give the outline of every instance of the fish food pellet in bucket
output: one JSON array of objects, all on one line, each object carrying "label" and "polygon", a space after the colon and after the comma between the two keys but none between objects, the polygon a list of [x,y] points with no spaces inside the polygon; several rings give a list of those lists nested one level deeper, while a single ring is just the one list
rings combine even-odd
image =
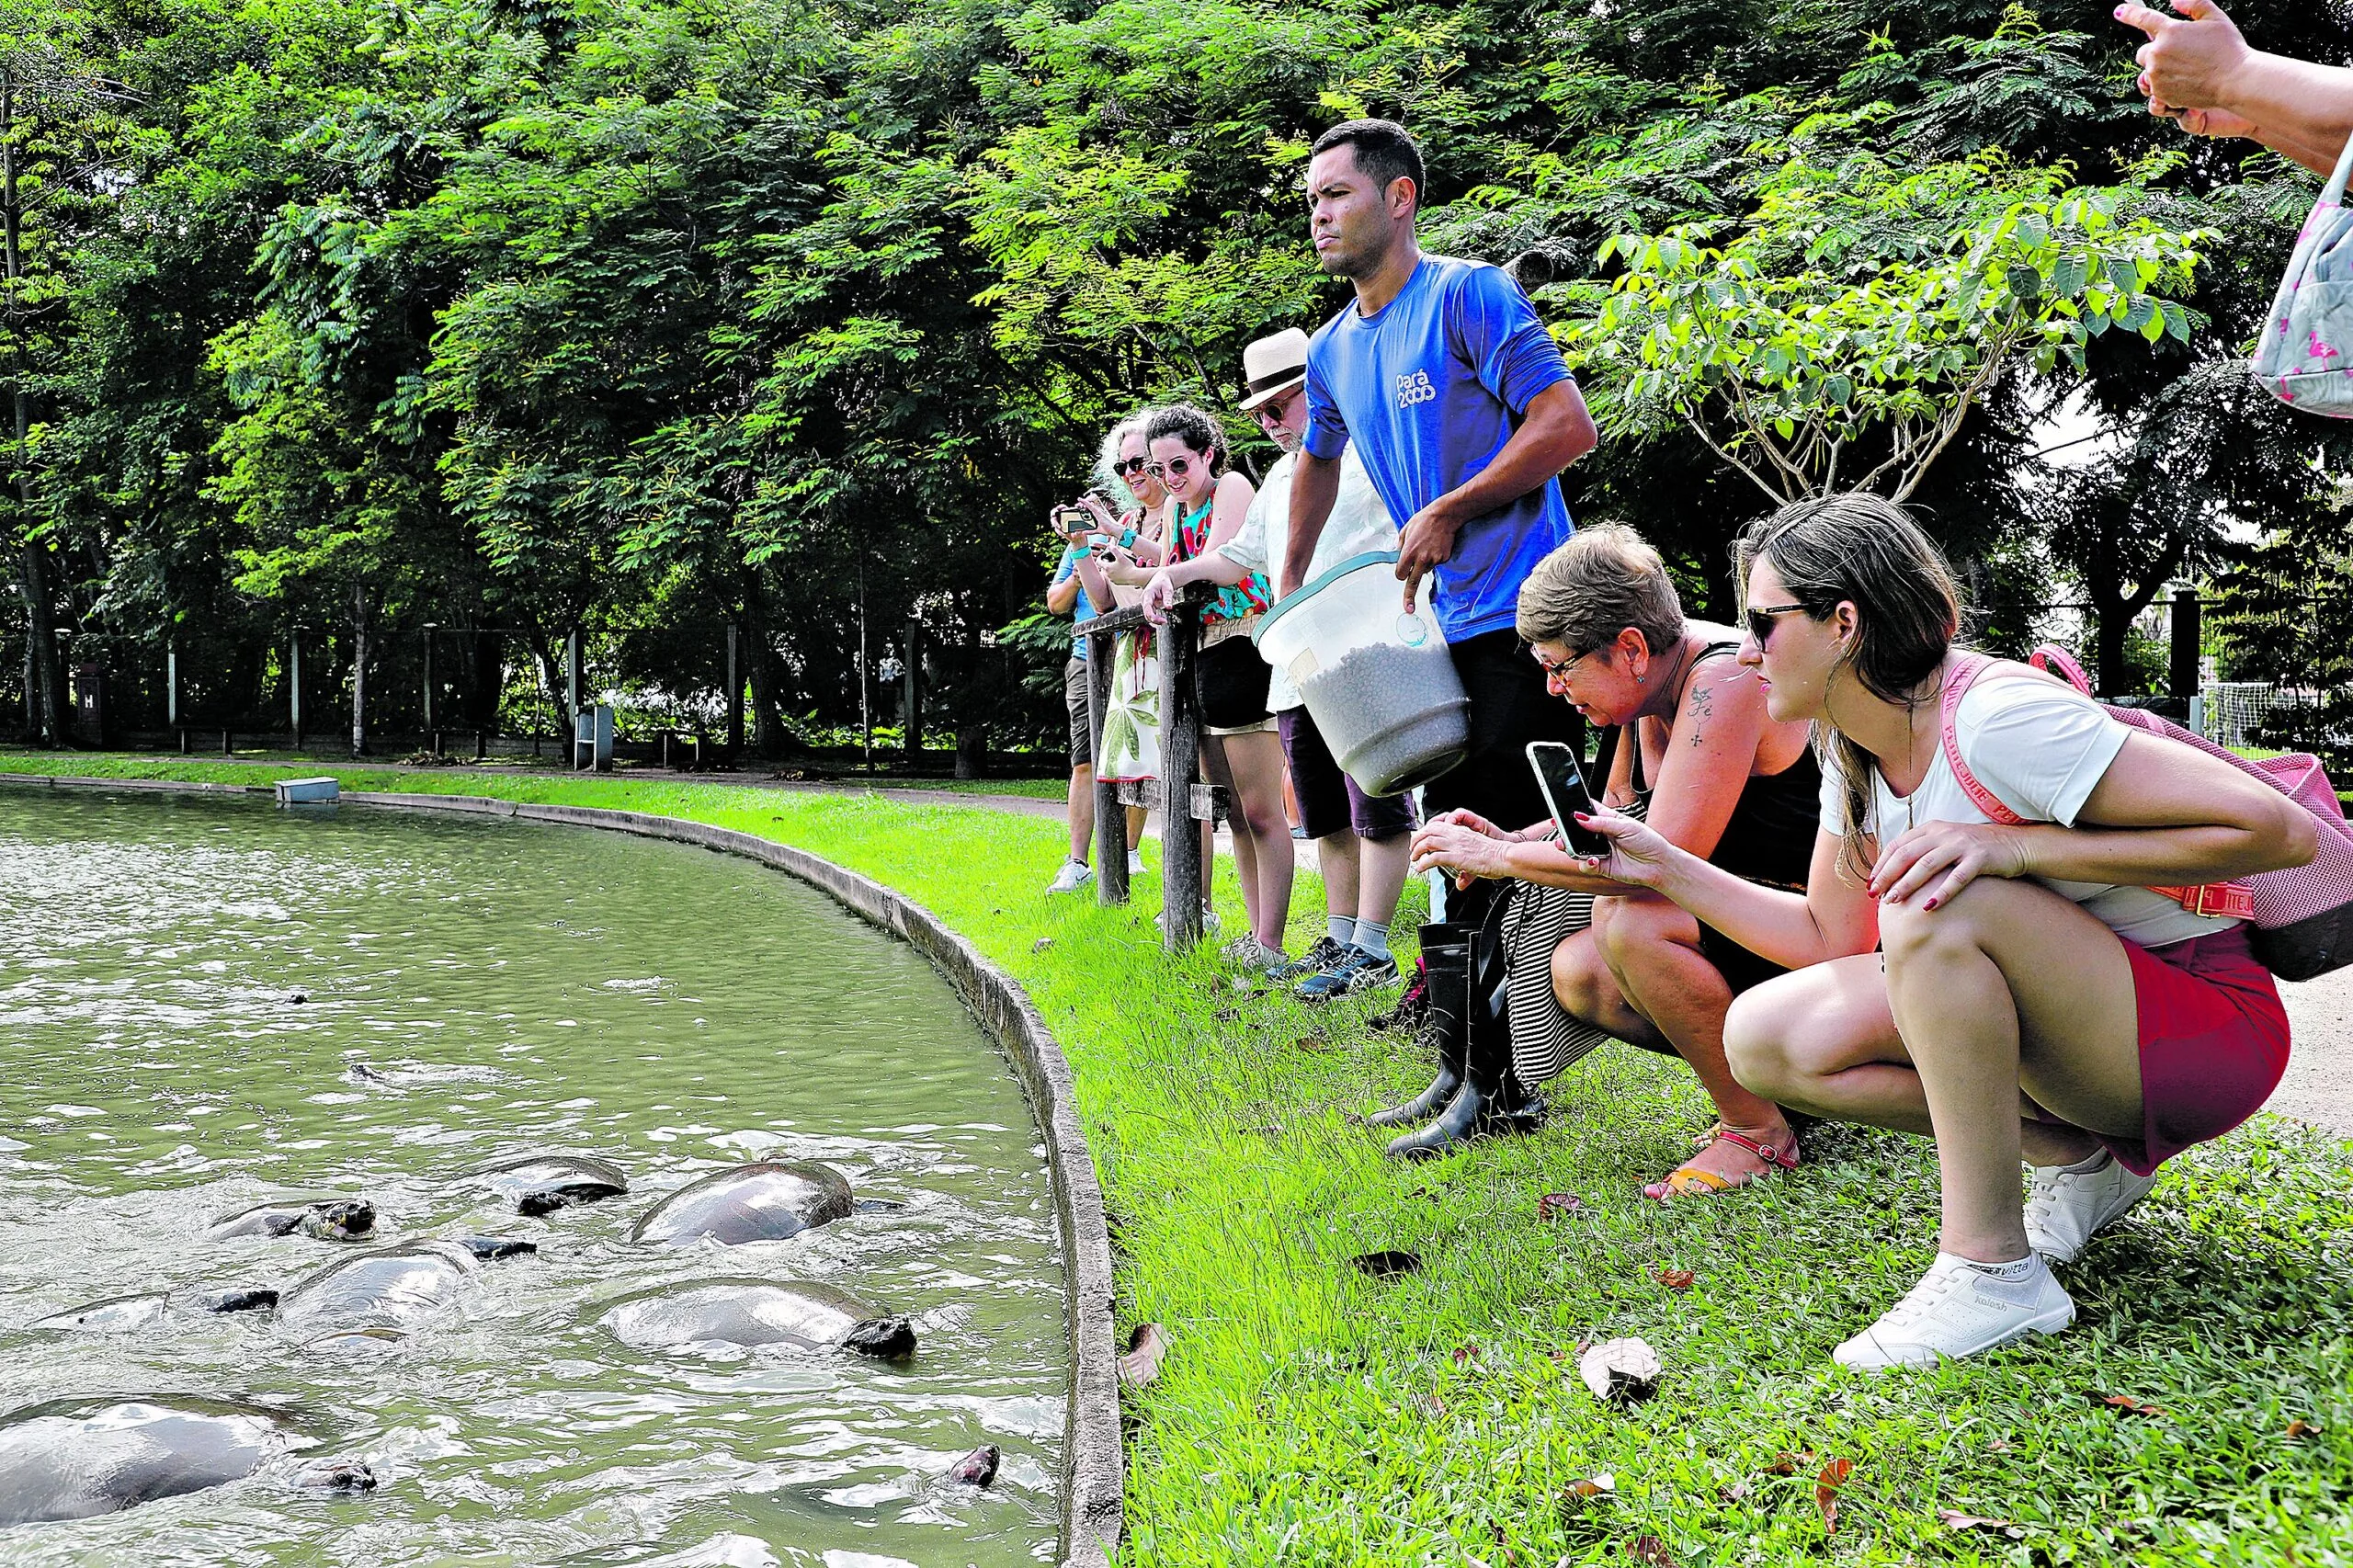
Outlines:
[{"label": "fish food pellet in bucket", "polygon": [[1459,760],[1468,742],[1467,702],[1449,653],[1442,647],[1407,648],[1392,642],[1373,642],[1352,649],[1337,661],[1299,680],[1300,690],[1323,738],[1336,760],[1370,793],[1392,793],[1438,776]]}]

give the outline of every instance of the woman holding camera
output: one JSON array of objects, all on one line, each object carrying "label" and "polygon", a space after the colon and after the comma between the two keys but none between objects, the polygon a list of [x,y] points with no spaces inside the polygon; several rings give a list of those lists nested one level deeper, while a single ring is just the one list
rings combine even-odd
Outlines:
[{"label": "woman holding camera", "polygon": [[[1283,802],[1283,753],[1267,702],[1270,673],[1248,635],[1272,601],[1271,585],[1263,574],[1253,574],[1239,585],[1221,587],[1217,599],[1202,610],[1200,649],[1195,666],[1195,695],[1203,727],[1202,761],[1212,781],[1226,787],[1235,808],[1232,823],[1235,865],[1252,931],[1227,948],[1228,956],[1255,970],[1272,970],[1286,960],[1282,946],[1294,872],[1294,849]],[[1213,417],[1195,406],[1180,404],[1157,411],[1146,429],[1153,461],[1147,471],[1162,481],[1174,499],[1169,559],[1192,561],[1232,540],[1241,528],[1255,493],[1249,479],[1230,468],[1226,437]]]}]

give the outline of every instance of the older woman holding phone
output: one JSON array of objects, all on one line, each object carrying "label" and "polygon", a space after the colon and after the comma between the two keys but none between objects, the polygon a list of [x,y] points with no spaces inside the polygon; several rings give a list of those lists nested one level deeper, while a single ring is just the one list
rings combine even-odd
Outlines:
[{"label": "older woman holding phone", "polygon": [[[1737,631],[1686,619],[1676,587],[1657,552],[1631,528],[1603,524],[1583,529],[1538,565],[1518,595],[1518,629],[1556,694],[1574,705],[1591,725],[1618,731],[1604,799],[1625,813],[1643,818],[1670,843],[1735,875],[1784,888],[1802,886],[1812,854],[1820,777],[1809,747],[1809,724],[1768,716],[1763,687],[1737,661]],[[1522,890],[1517,919],[1538,921],[1558,934],[1548,966],[1554,1018],[1532,1020],[1516,1005],[1515,1056],[1545,1055],[1531,1028],[1597,1040],[1602,1034],[1683,1058],[1709,1094],[1720,1119],[1697,1155],[1643,1192],[1657,1200],[1722,1192],[1800,1162],[1797,1137],[1778,1106],[1740,1085],[1726,1062],[1722,1032],[1733,996],[1779,971],[1654,892],[1597,874],[1565,850],[1550,821],[1508,831],[1465,812],[1437,816],[1414,843],[1414,869],[1444,869],[1461,878],[1504,878],[1590,897],[1590,926],[1584,924],[1582,901]],[[1546,1071],[1566,1065],[1555,1051]]]}]

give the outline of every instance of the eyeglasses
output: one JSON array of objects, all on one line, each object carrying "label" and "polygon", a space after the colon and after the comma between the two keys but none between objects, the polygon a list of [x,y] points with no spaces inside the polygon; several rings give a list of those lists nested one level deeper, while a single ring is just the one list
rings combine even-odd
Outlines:
[{"label": "eyeglasses", "polygon": [[1140,456],[1135,458],[1118,460],[1112,464],[1113,472],[1123,479],[1143,470],[1148,466],[1148,459]]},{"label": "eyeglasses", "polygon": [[1798,603],[1776,607],[1753,607],[1745,611],[1745,621],[1750,636],[1761,649],[1768,642],[1774,631],[1779,617],[1805,612],[1807,608]]},{"label": "eyeglasses", "polygon": [[1285,422],[1288,416],[1288,411],[1294,398],[1303,394],[1296,388],[1292,392],[1271,399],[1254,411],[1255,416],[1262,426]]},{"label": "eyeglasses", "polygon": [[1184,479],[1197,464],[1195,460],[1184,458],[1171,460],[1165,463],[1154,462],[1146,465],[1147,471],[1155,478],[1168,478]]}]

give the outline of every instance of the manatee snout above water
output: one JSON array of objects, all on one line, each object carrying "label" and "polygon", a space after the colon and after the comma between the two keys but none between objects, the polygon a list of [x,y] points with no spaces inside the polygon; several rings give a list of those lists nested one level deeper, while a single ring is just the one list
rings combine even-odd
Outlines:
[{"label": "manatee snout above water", "polygon": [[244,1237],[276,1237],[297,1233],[327,1241],[355,1241],[372,1233],[377,1214],[373,1203],[364,1199],[322,1198],[278,1199],[214,1221],[206,1231],[207,1239],[219,1240]]},{"label": "manatee snout above water", "polygon": [[604,1160],[582,1156],[539,1155],[529,1156],[492,1166],[471,1178],[513,1204],[520,1214],[533,1218],[567,1208],[628,1193],[627,1176],[616,1165]]},{"label": "manatee snout above water", "polygon": [[684,1246],[706,1238],[726,1244],[787,1239],[807,1229],[848,1216],[854,1207],[847,1179],[826,1165],[793,1162],[765,1162],[730,1168],[698,1180],[669,1196],[642,1217],[631,1233],[634,1242]]},{"label": "manatee snout above water", "polygon": [[882,1315],[847,1292],[821,1284],[751,1279],[724,1279],[642,1293],[618,1302],[598,1320],[617,1338],[637,1349],[663,1349],[709,1343],[749,1347],[782,1344],[807,1348],[842,1347],[881,1358],[899,1358],[913,1354],[917,1337],[907,1317]]},{"label": "manatee snout above water", "polygon": [[232,1403],[171,1396],[56,1402],[20,1409],[0,1421],[0,1526],[89,1517],[244,1479],[304,1439],[290,1432],[273,1412]]}]

